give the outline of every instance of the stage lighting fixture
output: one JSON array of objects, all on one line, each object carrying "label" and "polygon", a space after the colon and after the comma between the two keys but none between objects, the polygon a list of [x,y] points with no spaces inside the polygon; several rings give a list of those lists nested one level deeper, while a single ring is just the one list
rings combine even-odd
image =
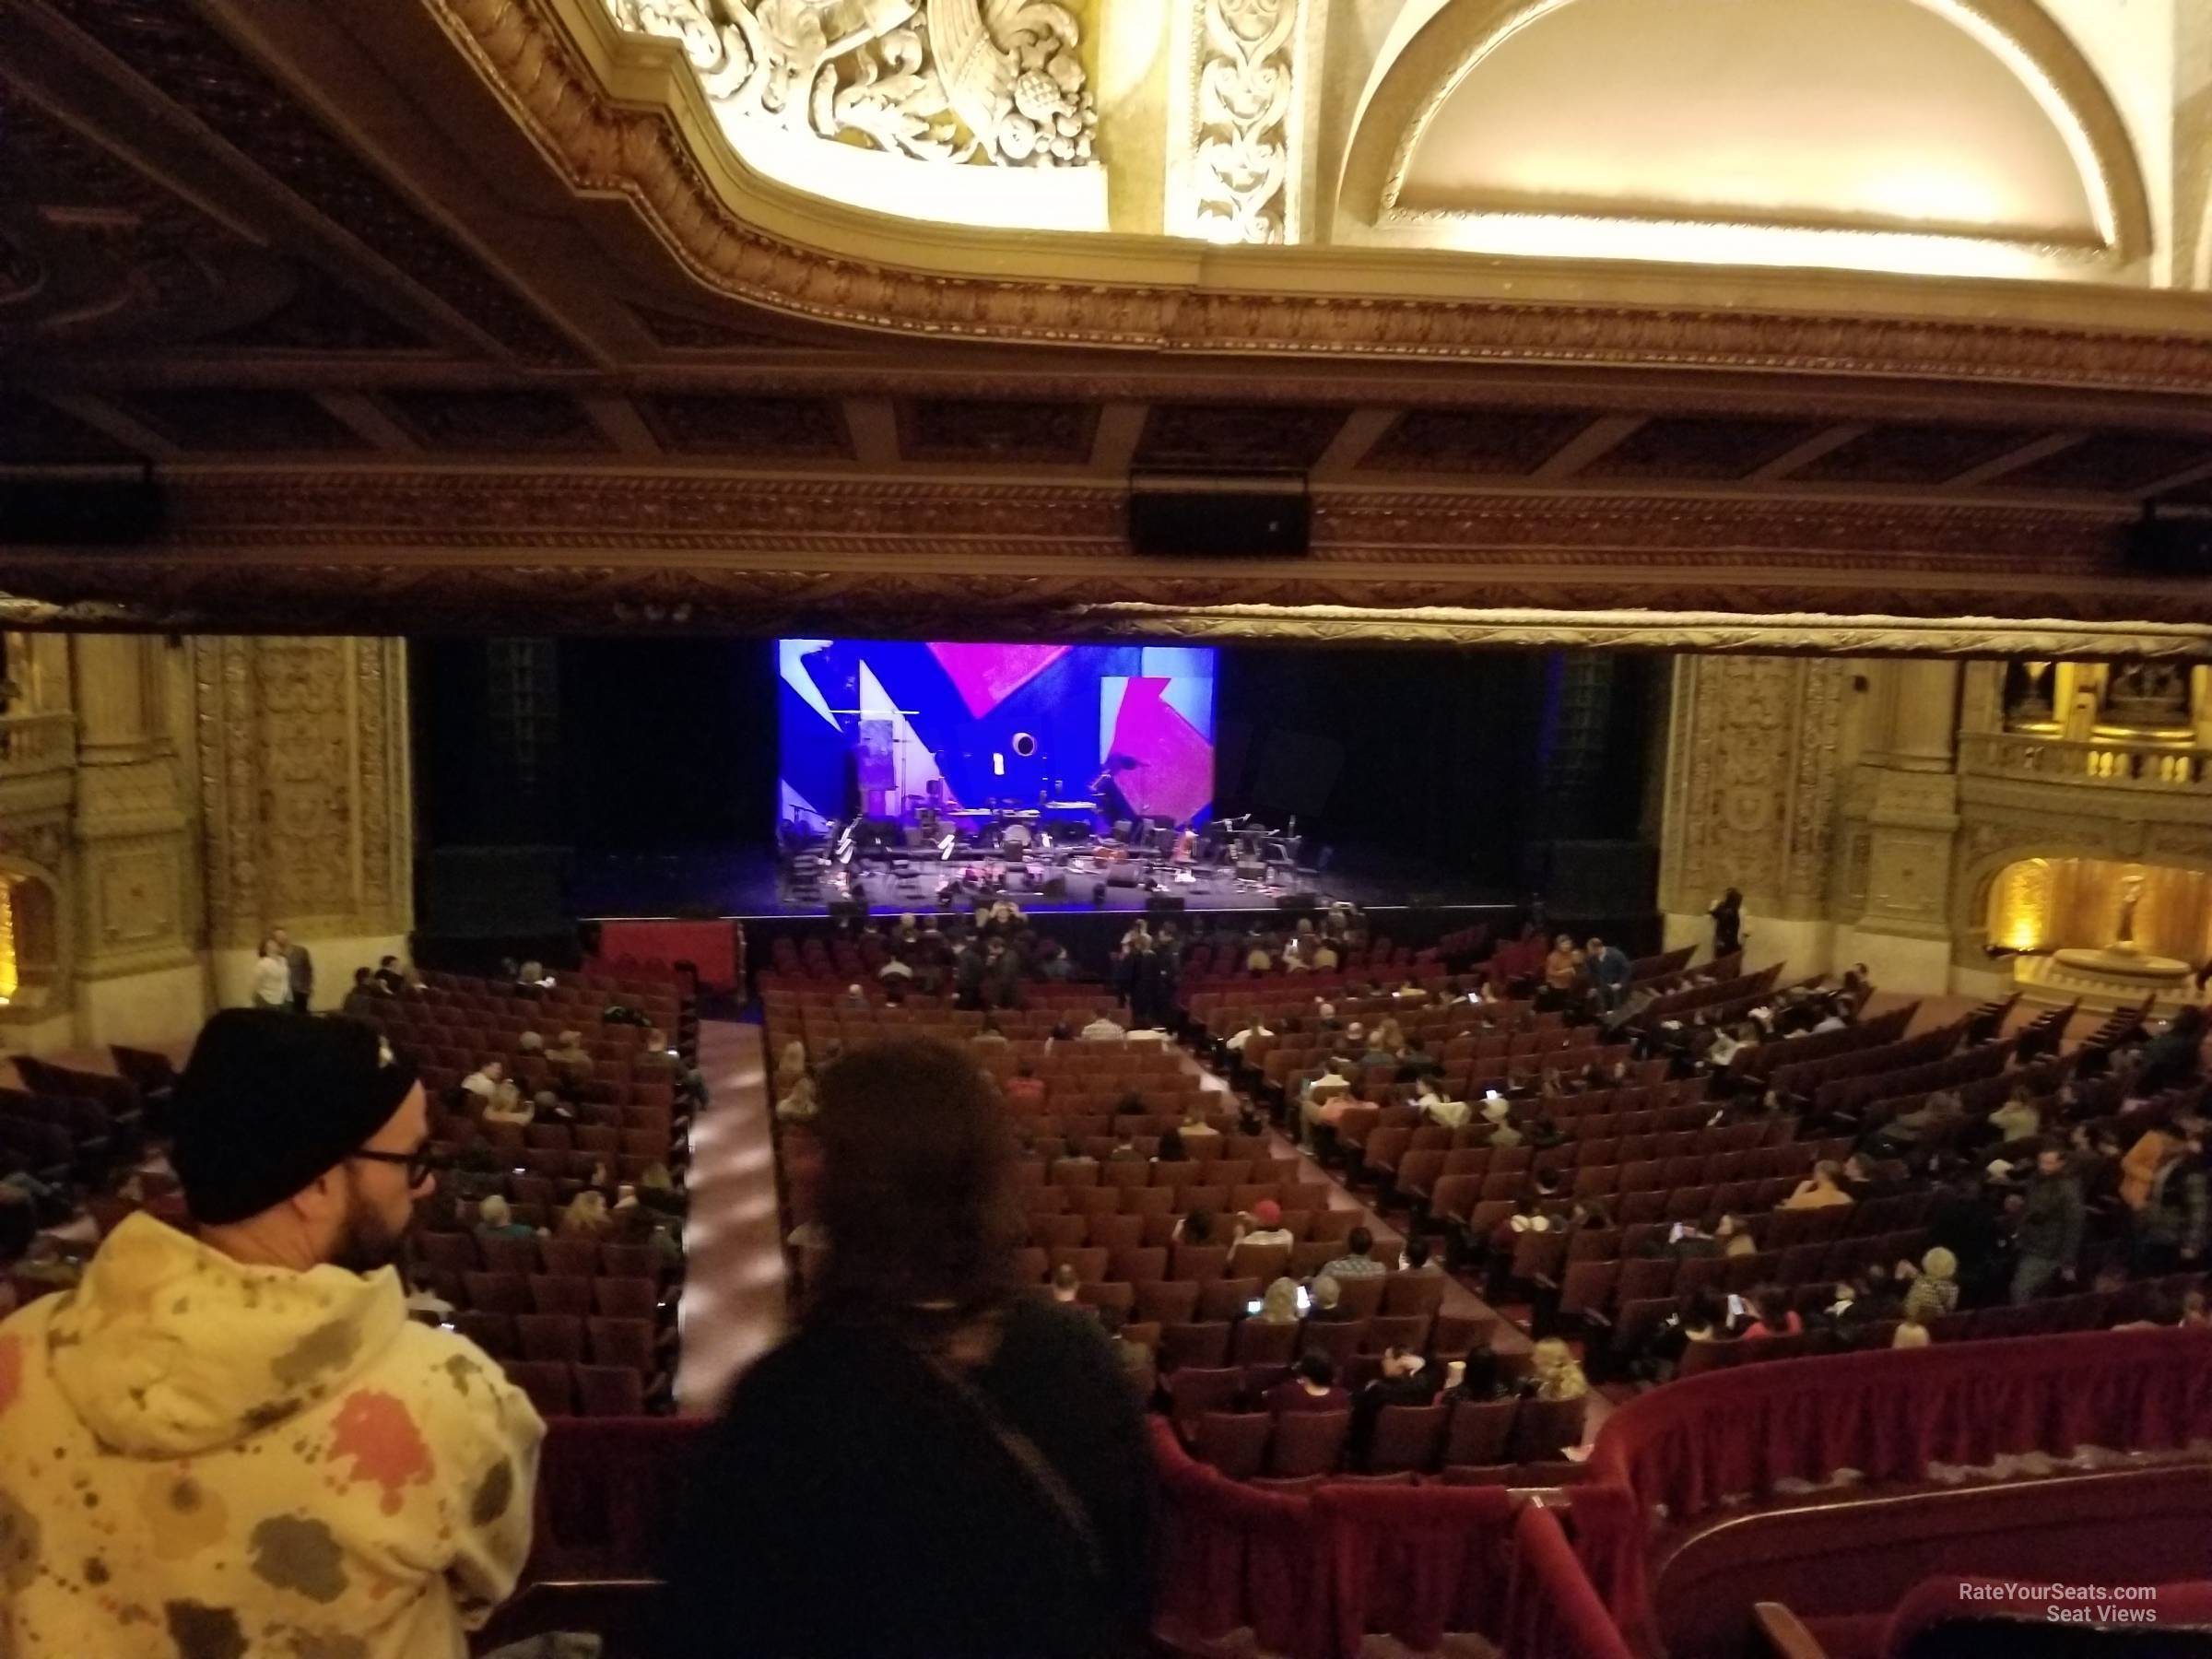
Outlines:
[{"label": "stage lighting fixture", "polygon": [[994,775],[1003,777],[1005,773],[1005,758],[1003,752],[994,751],[992,758]]},{"label": "stage lighting fixture", "polygon": [[1037,750],[1037,743],[1033,735],[1026,732],[1017,732],[1012,737],[1010,747],[1017,757],[1024,759],[1033,758]]}]

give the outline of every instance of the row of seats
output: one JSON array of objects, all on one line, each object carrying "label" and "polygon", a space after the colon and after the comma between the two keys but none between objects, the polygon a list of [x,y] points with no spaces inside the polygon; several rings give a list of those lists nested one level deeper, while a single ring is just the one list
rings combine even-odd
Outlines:
[{"label": "row of seats", "polygon": [[[1171,1324],[1241,1320],[1273,1280],[1267,1274],[1251,1271],[1241,1259],[1231,1273],[1212,1272],[1202,1277],[1162,1278],[1141,1271],[1139,1264],[1108,1262],[1104,1273],[1080,1274],[1080,1268],[1100,1264],[1070,1262],[1079,1272],[1078,1299],[1091,1306],[1112,1308],[1128,1319]],[[1338,1320],[1315,1322],[1314,1327],[1376,1319],[1431,1318],[1441,1312],[1447,1280],[1436,1273],[1395,1272],[1349,1277],[1339,1282]],[[1033,1288],[1046,1277],[1026,1259],[1017,1268],[1021,1281]],[[1178,1265],[1195,1268],[1201,1265],[1186,1261]]]},{"label": "row of seats", "polygon": [[[1308,1278],[1346,1252],[1343,1237],[1283,1244],[1245,1244],[1236,1247],[1232,1262],[1229,1245],[1177,1243],[1148,1217],[1139,1230],[1127,1225],[1137,1218],[1062,1217],[1030,1217],[1025,1251],[1041,1253],[1047,1273],[1067,1261],[1086,1278],[1125,1277],[1135,1280],[1163,1277],[1208,1279],[1231,1274]],[[1398,1245],[1385,1242],[1373,1247],[1370,1258],[1388,1267],[1397,1260]],[[1164,1253],[1169,1265],[1162,1271],[1156,1253]],[[1033,1256],[1019,1255],[1025,1272]],[[1287,1223],[1302,1213],[1293,1211],[1284,1218]]]},{"label": "row of seats", "polygon": [[545,1274],[568,1277],[658,1279],[662,1275],[665,1259],[650,1244],[615,1242],[582,1237],[529,1236],[420,1228],[408,1236],[414,1260],[426,1266],[458,1271],[482,1270],[525,1275]]},{"label": "row of seats", "polygon": [[[1556,1461],[1581,1441],[1587,1401],[1509,1400],[1459,1400],[1427,1406],[1385,1406],[1378,1412],[1362,1470],[1371,1474],[1429,1474],[1457,1470],[1483,1479],[1514,1480],[1510,1465]],[[1194,1454],[1229,1477],[1267,1486],[1281,1480],[1299,1481],[1344,1472],[1352,1412],[1266,1412],[1206,1410],[1198,1414],[1187,1438]],[[1529,1478],[1559,1485],[1561,1472],[1547,1470]]]}]

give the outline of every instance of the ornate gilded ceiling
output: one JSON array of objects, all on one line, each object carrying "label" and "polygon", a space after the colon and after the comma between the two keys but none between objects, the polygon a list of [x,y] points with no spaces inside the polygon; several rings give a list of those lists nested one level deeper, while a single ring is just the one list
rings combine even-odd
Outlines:
[{"label": "ornate gilded ceiling", "polygon": [[[1592,640],[1769,649],[2206,651],[2212,587],[2122,575],[2121,539],[2146,498],[2212,507],[2212,312],[2201,295],[2157,288],[1482,259],[1442,252],[917,226],[801,191],[746,163],[677,47],[626,34],[603,0],[411,0],[352,8],[276,0],[23,0],[0,38],[0,468],[29,473],[156,466],[169,498],[168,528],[148,547],[0,551],[12,618],[206,629],[920,629],[963,631]],[[1307,474],[1316,502],[1311,558],[1166,563],[1130,555],[1121,523],[1128,475],[1147,469]],[[1075,88],[1044,22],[1027,103],[906,100],[919,134],[1005,148],[1008,110],[1050,127],[1071,98],[1111,174],[1118,112],[1143,103],[1094,59]]]}]

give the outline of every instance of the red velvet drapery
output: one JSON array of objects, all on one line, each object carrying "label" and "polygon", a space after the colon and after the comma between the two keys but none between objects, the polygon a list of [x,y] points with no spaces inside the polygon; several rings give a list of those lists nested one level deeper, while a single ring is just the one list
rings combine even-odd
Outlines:
[{"label": "red velvet drapery", "polygon": [[1847,1467],[1874,1481],[1916,1479],[1930,1462],[1980,1465],[2002,1454],[2039,1451],[2063,1455],[2084,1444],[2123,1449],[2171,1447],[2212,1432],[2212,1330],[2150,1329],[2078,1334],[1786,1360],[1708,1373],[1653,1390],[1612,1414],[1598,1433],[1590,1465],[1597,1486],[1576,1488],[1574,1510],[1581,1557],[1623,1629],[1640,1629],[1646,1616],[1642,1545],[1656,1505],[1675,1522],[1695,1516],[1730,1494],[1762,1494],[1785,1477],[1817,1481]]},{"label": "red velvet drapery", "polygon": [[1164,1500],[1162,1627],[1206,1639],[1250,1625],[1262,1646],[1309,1659],[1339,1659],[1357,1651],[1365,1633],[1384,1630],[1418,1651],[1435,1647],[1446,1630],[1476,1630],[1495,1637],[1502,1628],[1511,1577],[1513,1499],[1504,1488],[1325,1485],[1309,1496],[1266,1492],[1229,1479],[1187,1456],[1164,1419],[1152,1425]]},{"label": "red velvet drapery", "polygon": [[1633,1653],[1604,1606],[1555,1514],[1539,1503],[1524,1505],[1515,1522],[1511,1584],[1501,1649],[1513,1659],[1632,1659]]}]

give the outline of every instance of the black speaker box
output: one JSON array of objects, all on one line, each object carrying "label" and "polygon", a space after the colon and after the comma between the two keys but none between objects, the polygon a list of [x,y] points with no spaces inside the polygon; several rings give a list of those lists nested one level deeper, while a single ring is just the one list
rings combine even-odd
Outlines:
[{"label": "black speaker box", "polygon": [[1067,896],[1067,879],[1064,872],[1055,872],[1046,877],[1041,886],[1041,892],[1042,897],[1049,900],[1065,900]]},{"label": "black speaker box", "polygon": [[865,921],[869,913],[868,902],[864,899],[843,899],[831,901],[828,907],[828,914],[833,920],[858,922]]},{"label": "black speaker box", "polygon": [[2128,531],[2124,549],[2124,560],[2131,571],[2147,575],[2194,577],[2212,576],[2212,517],[2157,517],[2147,512]]},{"label": "black speaker box", "polygon": [[1310,551],[1311,505],[1301,477],[1220,477],[1206,475],[1138,475],[1132,477],[1128,506],[1128,538],[1133,551],[1144,555],[1192,558],[1220,557],[1302,557]]},{"label": "black speaker box", "polygon": [[1090,900],[1094,907],[1103,907],[1107,897],[1107,884],[1101,880],[1092,885]]},{"label": "black speaker box", "polygon": [[1139,883],[1139,869],[1134,863],[1124,861],[1111,865],[1107,874],[1107,884],[1116,888],[1135,888]]},{"label": "black speaker box", "polygon": [[1185,897],[1181,894],[1156,893],[1147,898],[1145,908],[1147,915],[1180,914],[1187,911]]},{"label": "black speaker box", "polygon": [[1311,912],[1318,910],[1318,897],[1312,892],[1279,893],[1276,898],[1276,907],[1282,911]]}]

